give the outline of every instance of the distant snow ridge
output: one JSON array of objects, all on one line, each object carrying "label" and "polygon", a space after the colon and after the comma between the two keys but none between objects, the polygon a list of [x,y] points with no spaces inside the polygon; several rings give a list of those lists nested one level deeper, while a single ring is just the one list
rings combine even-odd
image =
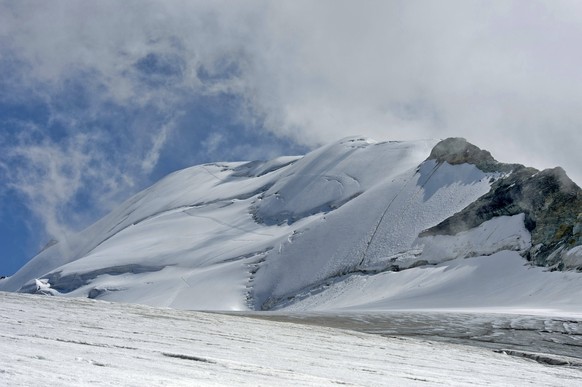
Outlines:
[{"label": "distant snow ridge", "polygon": [[[84,297],[189,309],[228,310],[268,309],[403,308],[429,305],[433,307],[492,306],[567,307],[582,297],[582,262],[582,197],[579,189],[561,169],[539,171],[519,165],[498,163],[491,154],[457,137],[441,141],[379,142],[354,136],[323,147],[301,157],[283,157],[268,161],[204,164],[173,173],[125,202],[120,207],[67,242],[50,245],[13,276],[0,281],[0,290]],[[568,294],[556,303],[555,294]]]}]

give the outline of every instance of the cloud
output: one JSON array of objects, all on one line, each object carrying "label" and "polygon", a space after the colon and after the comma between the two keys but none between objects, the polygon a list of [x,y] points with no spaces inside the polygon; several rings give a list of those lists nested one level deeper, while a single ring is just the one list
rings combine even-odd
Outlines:
[{"label": "cloud", "polygon": [[[2,127],[27,127],[28,139],[4,140],[6,146],[15,148],[3,165],[20,166],[10,174],[15,189],[33,201],[55,208],[44,215],[48,230],[61,228],[67,232],[78,222],[65,220],[63,215],[89,188],[103,184],[106,200],[97,206],[103,209],[120,197],[151,181],[170,152],[185,157],[183,162],[199,160],[193,154],[216,157],[268,157],[285,147],[252,144],[259,135],[248,135],[248,128],[255,127],[256,133],[311,147],[348,135],[362,134],[381,139],[407,139],[461,136],[489,150],[501,161],[519,162],[538,167],[562,166],[578,183],[582,183],[580,122],[582,52],[578,48],[582,36],[581,7],[577,2],[557,1],[360,1],[249,1],[245,2],[168,0],[163,2],[143,0],[85,2],[24,0],[0,3],[0,100],[10,112]],[[26,179],[26,170],[39,171],[36,182]],[[62,192],[60,184],[65,183],[75,194]],[[235,123],[245,130],[237,136]],[[49,170],[48,158],[57,160]]]},{"label": "cloud", "polygon": [[[118,202],[123,191],[127,191],[133,184],[131,177],[126,176],[119,170],[108,162],[108,155],[97,145],[103,141],[98,136],[81,133],[73,135],[58,143],[43,135],[41,129],[31,128],[27,131],[22,131],[20,136],[7,147],[2,147],[4,154],[1,166],[5,180],[9,183],[3,188],[14,191],[21,195],[31,212],[39,218],[44,226],[47,236],[61,241],[60,246],[66,250],[68,236],[90,221],[95,214],[112,204]],[[86,210],[76,211],[79,206]]]},{"label": "cloud", "polygon": [[263,110],[269,128],[308,143],[321,143],[349,133],[362,133],[382,138],[406,138],[462,136],[492,151],[499,158],[506,161],[518,161],[543,167],[561,164],[581,183],[580,155],[582,136],[578,135],[582,112],[579,108],[582,55],[576,44],[582,36],[582,26],[577,19],[582,7],[572,2],[517,1],[492,3],[488,1],[397,2],[339,2],[310,5],[301,2],[270,9],[268,29],[259,35],[262,42],[254,56],[258,63],[249,83],[255,85],[254,104],[257,111]]},{"label": "cloud", "polygon": [[[45,240],[52,238],[60,240],[65,248],[68,235],[83,228],[134,192],[152,183],[160,176],[210,153],[215,154],[216,149],[200,149],[200,142],[188,143],[185,138],[205,138],[206,123],[198,122],[200,115],[208,115],[214,101],[230,102],[240,96],[241,83],[239,67],[245,60],[240,46],[244,39],[246,26],[235,23],[241,12],[216,13],[219,2],[210,7],[204,2],[173,2],[166,4],[152,1],[104,2],[93,3],[57,1],[51,4],[35,1],[0,2],[0,69],[4,75],[0,80],[0,162],[2,183],[0,193],[18,195],[45,228]],[[186,122],[183,117],[193,110],[201,113],[191,122]],[[228,124],[237,117],[223,117],[219,123]],[[176,152],[167,149],[168,143],[180,148]],[[182,160],[171,159],[173,153],[185,156]]]},{"label": "cloud", "polygon": [[152,147],[148,152],[141,164],[143,171],[147,174],[149,174],[157,164],[159,159],[161,150],[166,141],[170,128],[169,126],[162,126],[157,135],[153,139]]}]

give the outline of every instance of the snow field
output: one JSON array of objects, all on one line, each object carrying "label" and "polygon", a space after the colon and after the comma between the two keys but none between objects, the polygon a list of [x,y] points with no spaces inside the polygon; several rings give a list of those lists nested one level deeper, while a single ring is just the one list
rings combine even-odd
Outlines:
[{"label": "snow field", "polygon": [[13,386],[48,385],[71,386],[87,385],[116,386],[170,385],[176,386],[209,385],[362,385],[535,385],[570,386],[582,383],[582,370],[575,368],[549,366],[484,349],[410,338],[391,338],[331,328],[266,321],[248,318],[78,299],[0,293],[0,384]]}]

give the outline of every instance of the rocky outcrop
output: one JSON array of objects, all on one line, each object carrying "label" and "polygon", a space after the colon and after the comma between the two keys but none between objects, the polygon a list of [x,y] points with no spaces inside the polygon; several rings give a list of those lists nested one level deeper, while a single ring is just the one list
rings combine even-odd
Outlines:
[{"label": "rocky outcrop", "polygon": [[582,267],[577,260],[564,260],[564,256],[575,247],[582,245],[582,190],[568,177],[563,169],[558,167],[541,171],[516,164],[503,164],[496,161],[488,152],[468,143],[463,139],[447,139],[438,144],[429,157],[440,162],[459,163],[472,163],[485,172],[500,172],[500,177],[492,185],[490,191],[460,212],[422,233],[421,236],[434,235],[454,235],[460,232],[474,228],[486,221],[498,216],[525,214],[524,222],[532,237],[532,247],[524,253],[525,257],[535,265],[548,267],[559,270],[574,269],[582,271]]},{"label": "rocky outcrop", "polygon": [[468,142],[463,138],[449,138],[439,142],[432,150],[427,160],[435,160],[440,163],[444,162],[453,165],[468,163],[476,166],[481,170],[485,172],[508,172],[514,169],[522,166],[518,164],[504,164],[499,162],[493,158],[489,151],[483,150]]}]

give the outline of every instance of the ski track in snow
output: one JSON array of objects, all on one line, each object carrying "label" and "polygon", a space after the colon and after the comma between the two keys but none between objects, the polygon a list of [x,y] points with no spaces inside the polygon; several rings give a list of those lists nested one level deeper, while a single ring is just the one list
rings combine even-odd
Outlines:
[{"label": "ski track in snow", "polygon": [[242,317],[74,299],[0,293],[0,384],[10,386],[51,385],[65,386],[94,385],[150,386],[161,385],[183,386],[202,385],[424,385],[537,385],[569,386],[582,384],[582,371],[577,367],[549,366],[528,359],[495,352],[491,350],[405,337],[386,337],[326,327],[265,321]]}]

